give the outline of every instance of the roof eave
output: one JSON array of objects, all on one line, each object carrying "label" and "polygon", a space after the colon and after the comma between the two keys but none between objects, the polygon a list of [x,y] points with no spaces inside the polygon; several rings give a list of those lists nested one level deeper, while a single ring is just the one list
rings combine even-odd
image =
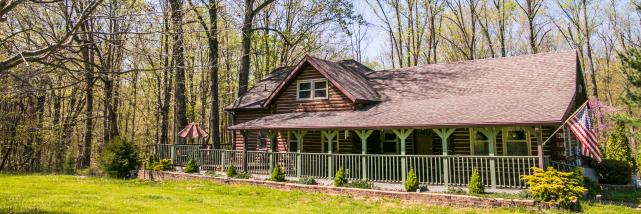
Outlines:
[{"label": "roof eave", "polygon": [[408,128],[423,129],[446,128],[465,128],[484,127],[491,126],[498,127],[521,126],[556,126],[561,124],[563,120],[552,120],[550,121],[531,121],[509,122],[497,122],[477,123],[473,123],[429,124],[418,124],[396,125],[382,125],[354,126],[307,126],[289,127],[283,126],[261,127],[249,126],[251,127],[239,127],[240,124],[228,127],[228,130],[325,130],[329,129],[336,130],[368,129],[395,129]]}]

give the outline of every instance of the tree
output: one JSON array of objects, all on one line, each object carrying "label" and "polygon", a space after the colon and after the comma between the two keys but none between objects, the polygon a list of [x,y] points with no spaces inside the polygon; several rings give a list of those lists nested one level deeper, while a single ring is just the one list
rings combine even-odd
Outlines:
[{"label": "tree", "polygon": [[[173,44],[172,55],[174,59],[175,79],[175,119],[174,131],[176,132],[187,125],[187,121],[186,114],[187,110],[185,94],[185,68],[184,45],[183,28],[182,24],[183,20],[182,0],[169,0],[171,11],[171,16],[173,31]],[[180,144],[183,140],[182,138],[176,137],[176,144]]]},{"label": "tree", "polygon": [[613,131],[609,137],[607,145],[606,144],[605,158],[613,160],[622,161],[626,163],[631,167],[635,166],[634,161],[631,155],[632,155],[627,136],[626,135],[625,125],[622,121],[617,122]]},{"label": "tree", "polygon": [[241,48],[241,57],[240,68],[238,76],[239,85],[238,90],[238,96],[242,95],[246,92],[248,88],[249,76],[251,37],[253,31],[252,26],[253,21],[255,16],[262,10],[270,4],[274,2],[274,0],[266,0],[255,8],[254,7],[255,0],[244,0],[244,13],[241,30],[242,43]]},{"label": "tree", "polygon": [[519,7],[524,13],[526,17],[527,22],[528,38],[529,45],[532,53],[537,53],[540,51],[539,47],[545,38],[545,37],[551,30],[544,28],[544,24],[539,22],[537,18],[541,15],[541,11],[543,6],[544,0],[516,0],[516,2]]},{"label": "tree", "polygon": [[205,31],[207,38],[209,50],[209,58],[210,84],[210,95],[211,99],[210,108],[210,112],[209,129],[211,138],[210,138],[214,149],[220,149],[219,112],[218,87],[219,87],[218,80],[218,48],[219,44],[218,37],[218,2],[215,0],[210,0],[207,5],[209,17],[209,25],[208,27],[203,17],[195,8],[191,0],[188,0],[193,9],[196,14],[200,24]]}]

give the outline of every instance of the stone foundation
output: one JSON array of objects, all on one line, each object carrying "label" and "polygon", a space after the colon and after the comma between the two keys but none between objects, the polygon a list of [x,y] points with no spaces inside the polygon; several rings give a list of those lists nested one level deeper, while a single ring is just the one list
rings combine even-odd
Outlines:
[{"label": "stone foundation", "polygon": [[275,182],[263,180],[243,179],[230,179],[222,177],[215,177],[196,174],[190,174],[175,172],[163,172],[140,170],[137,175],[139,179],[159,181],[168,180],[204,180],[211,181],[223,184],[243,184],[263,186],[281,190],[295,190],[309,192],[314,192],[337,195],[349,196],[359,198],[370,198],[374,199],[381,198],[387,198],[398,199],[409,204],[424,204],[444,206],[475,207],[487,208],[510,207],[517,207],[526,208],[532,210],[539,210],[539,203],[532,200],[490,198],[462,195],[456,195],[437,193],[425,193],[403,192],[366,189],[348,188],[328,186],[312,185],[306,185],[291,183]]}]

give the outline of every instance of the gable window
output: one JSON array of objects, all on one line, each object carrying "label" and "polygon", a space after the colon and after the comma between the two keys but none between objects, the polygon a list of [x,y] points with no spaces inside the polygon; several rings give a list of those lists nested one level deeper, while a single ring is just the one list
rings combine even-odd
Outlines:
[{"label": "gable window", "polygon": [[327,90],[328,88],[326,79],[315,79],[313,80],[304,80],[298,81],[297,86],[297,100],[302,100],[323,99],[327,99]]}]

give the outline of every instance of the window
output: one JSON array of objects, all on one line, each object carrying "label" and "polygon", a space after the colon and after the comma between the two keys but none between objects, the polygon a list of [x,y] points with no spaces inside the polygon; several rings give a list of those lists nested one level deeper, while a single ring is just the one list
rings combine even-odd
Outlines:
[{"label": "window", "polygon": [[266,148],[267,142],[267,136],[265,132],[261,131],[259,132],[258,133],[258,146],[257,144],[258,149],[262,149]]},{"label": "window", "polygon": [[316,79],[314,80],[302,80],[298,82],[297,87],[297,100],[302,100],[323,99],[327,99],[327,88],[328,88],[326,79]]},{"label": "window", "polygon": [[503,133],[506,133],[506,155],[511,156],[525,156],[529,155],[529,150],[530,152],[529,145],[530,145],[529,140],[529,132],[522,129],[508,129]]},{"label": "window", "polygon": [[482,133],[475,130],[473,133],[475,133],[474,146],[474,155],[489,155],[489,140],[487,136]]}]

